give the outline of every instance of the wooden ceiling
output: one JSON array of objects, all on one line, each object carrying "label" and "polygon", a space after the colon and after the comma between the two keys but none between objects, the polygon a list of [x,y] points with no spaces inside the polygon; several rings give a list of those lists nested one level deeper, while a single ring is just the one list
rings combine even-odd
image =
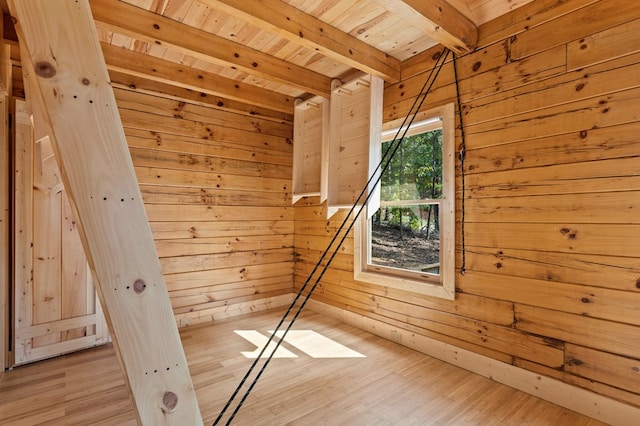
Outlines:
[{"label": "wooden ceiling", "polygon": [[314,95],[329,96],[331,79],[344,77],[359,71],[380,75],[389,84],[402,79],[402,62],[440,43],[462,54],[475,48],[478,26],[533,0],[181,0],[89,0],[107,65],[114,84],[161,93],[177,98],[212,103],[261,115],[280,117],[291,114],[295,98],[307,98]]}]

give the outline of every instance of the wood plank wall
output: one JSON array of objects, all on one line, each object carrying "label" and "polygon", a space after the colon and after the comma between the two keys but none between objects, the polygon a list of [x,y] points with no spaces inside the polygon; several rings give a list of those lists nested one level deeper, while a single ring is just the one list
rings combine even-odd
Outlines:
[{"label": "wood plank wall", "polygon": [[[456,301],[432,298],[353,281],[352,239],[337,256],[313,299],[419,335],[427,336],[640,407],[640,125],[640,9],[630,0],[576,0],[564,2],[537,0],[480,28],[480,49],[458,61],[467,149],[465,165],[466,194],[465,217],[466,275],[456,275]],[[327,221],[317,197],[299,201],[295,210],[295,285],[299,288],[343,216]],[[435,49],[405,63],[403,81],[385,89],[384,120],[404,116],[439,52]],[[424,109],[456,100],[452,64],[448,62]],[[457,266],[460,270],[461,169],[457,166]]]},{"label": "wood plank wall", "polygon": [[179,325],[184,326],[282,305],[290,300],[293,272],[293,212],[290,195],[292,167],[292,122],[273,121],[230,112],[201,105],[153,96],[121,88],[115,90],[117,101],[172,304]]}]

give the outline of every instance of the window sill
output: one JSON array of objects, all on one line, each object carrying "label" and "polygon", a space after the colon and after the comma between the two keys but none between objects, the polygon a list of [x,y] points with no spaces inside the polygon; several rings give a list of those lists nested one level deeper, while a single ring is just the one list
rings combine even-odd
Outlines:
[{"label": "window sill", "polygon": [[397,277],[385,274],[362,271],[358,271],[357,268],[354,272],[354,280],[396,289],[409,292],[451,300],[455,300],[455,283],[439,283],[437,284],[429,282]]}]

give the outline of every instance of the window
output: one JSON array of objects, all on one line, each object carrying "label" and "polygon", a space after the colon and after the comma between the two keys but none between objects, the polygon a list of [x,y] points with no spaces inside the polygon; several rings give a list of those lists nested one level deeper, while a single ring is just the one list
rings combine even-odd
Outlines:
[{"label": "window", "polygon": [[[354,275],[356,280],[452,299],[455,293],[455,215],[454,108],[452,103],[442,107],[418,114],[382,177],[379,189],[379,199],[370,201],[366,215],[362,214],[355,225]],[[402,120],[385,123],[381,141],[371,150],[382,157],[397,133]]]}]

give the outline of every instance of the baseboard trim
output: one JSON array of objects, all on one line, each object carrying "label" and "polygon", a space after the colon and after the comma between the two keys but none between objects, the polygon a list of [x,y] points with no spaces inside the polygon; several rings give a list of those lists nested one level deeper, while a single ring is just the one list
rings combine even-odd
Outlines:
[{"label": "baseboard trim", "polygon": [[493,359],[431,338],[419,335],[361,315],[314,300],[308,300],[307,307],[317,313],[330,316],[348,324],[386,339],[397,341],[401,336],[402,345],[498,382],[611,425],[636,425],[640,416],[640,408],[635,407],[579,387],[508,364]]}]

